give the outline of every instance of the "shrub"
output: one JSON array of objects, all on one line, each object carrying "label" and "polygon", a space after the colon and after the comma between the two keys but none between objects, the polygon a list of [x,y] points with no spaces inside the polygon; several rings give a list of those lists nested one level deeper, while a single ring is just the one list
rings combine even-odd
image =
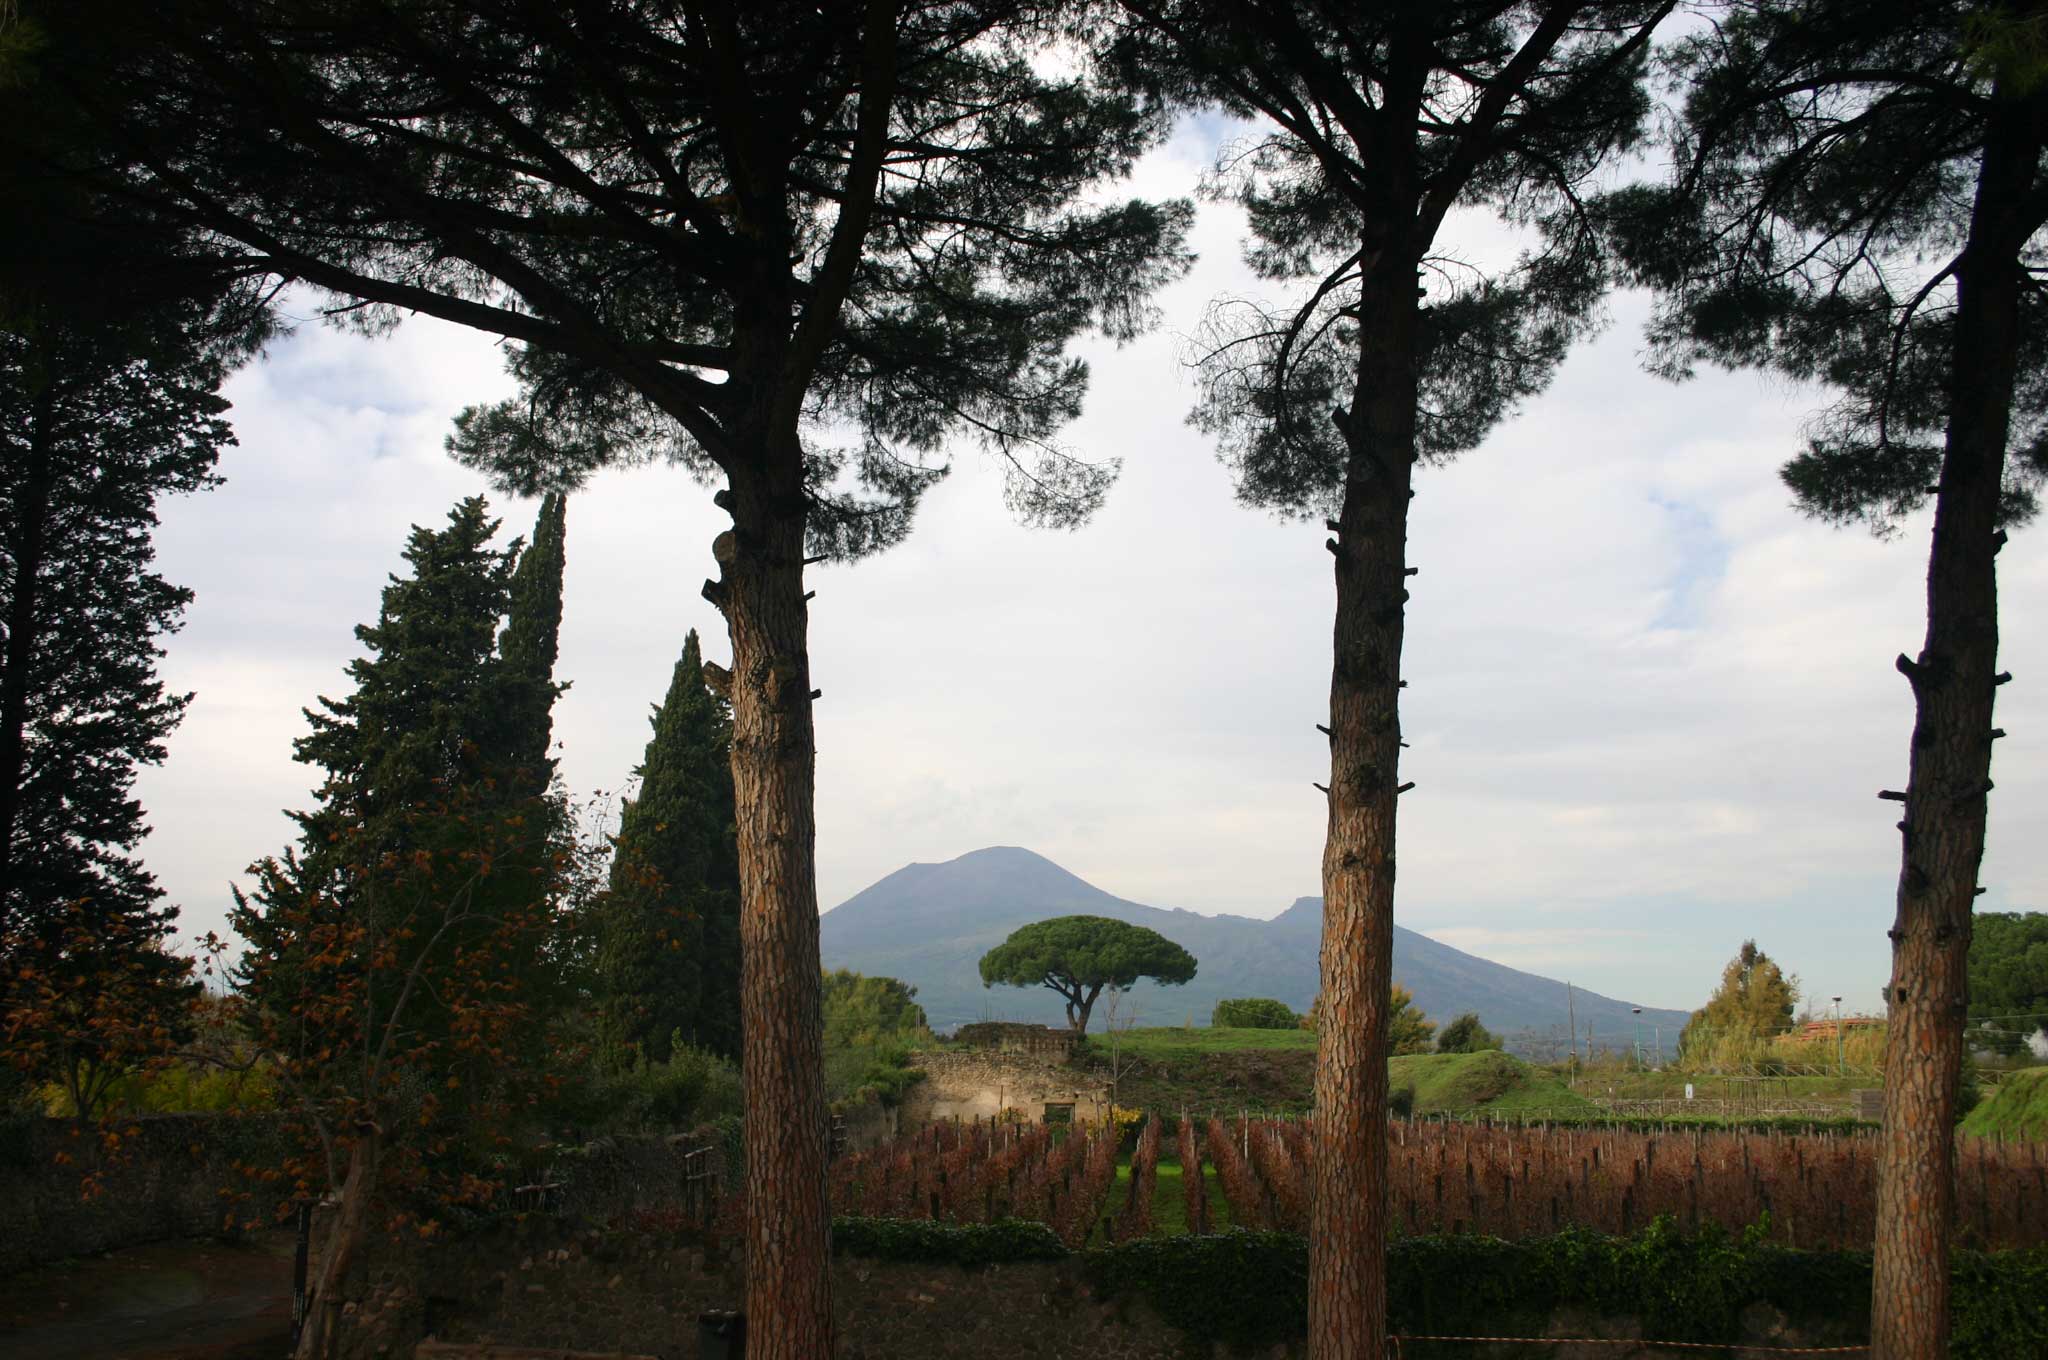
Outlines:
[{"label": "shrub", "polygon": [[1302,1018],[1280,1001],[1268,998],[1221,999],[1212,1012],[1211,1025],[1217,1028],[1272,1029],[1296,1029],[1302,1024]]}]

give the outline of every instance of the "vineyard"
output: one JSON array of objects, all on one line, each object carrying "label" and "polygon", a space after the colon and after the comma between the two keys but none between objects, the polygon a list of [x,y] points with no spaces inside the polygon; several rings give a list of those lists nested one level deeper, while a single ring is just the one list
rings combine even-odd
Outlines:
[{"label": "vineyard", "polygon": [[[1478,1234],[1513,1240],[1549,1235],[1567,1227],[1628,1234],[1665,1215],[1687,1230],[1714,1223],[1733,1232],[1762,1223],[1774,1243],[1804,1248],[1866,1247],[1875,1237],[1875,1141],[1867,1137],[1693,1130],[1674,1132],[1418,1121],[1390,1125],[1390,1221],[1398,1234]],[[1119,1162],[1127,1137],[1115,1129],[1078,1127],[1061,1137],[1045,1126],[936,1124],[898,1142],[837,1161],[831,1174],[834,1213],[979,1223],[1014,1217],[1046,1222],[1071,1247],[1120,1242],[1155,1233],[1157,1179],[1163,1145],[1170,1144],[1180,1169],[1185,1212],[1173,1214],[1195,1232],[1218,1229],[1205,1189],[1212,1173],[1234,1226],[1305,1233],[1314,1138],[1310,1125],[1289,1119],[1183,1119],[1170,1134],[1157,1119],[1145,1124],[1129,1156],[1128,1188],[1119,1190]],[[1958,1142],[1956,1231],[1959,1244],[1995,1249],[2048,1244],[2048,1148],[1964,1137]]]}]

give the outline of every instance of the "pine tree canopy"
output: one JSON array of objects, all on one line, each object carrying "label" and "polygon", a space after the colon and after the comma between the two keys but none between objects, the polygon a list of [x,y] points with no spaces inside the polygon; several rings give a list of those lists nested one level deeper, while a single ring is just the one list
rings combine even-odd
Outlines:
[{"label": "pine tree canopy", "polygon": [[631,1049],[654,1062],[667,1060],[674,1038],[729,1056],[739,1052],[739,883],[730,756],[731,722],[728,704],[705,687],[699,635],[689,631],[664,701],[651,715],[653,732],[636,775],[639,788],[623,808],[608,892],[599,905],[601,1004],[608,1061],[620,1062]]},{"label": "pine tree canopy", "polygon": [[1146,294],[1181,270],[1186,205],[1080,204],[1083,188],[1122,172],[1163,128],[1138,102],[1077,77],[1040,74],[1064,6],[1000,0],[913,0],[899,5],[576,6],[509,0],[456,7],[329,0],[279,13],[260,0],[210,0],[138,13],[111,0],[80,0],[44,22],[126,30],[123,44],[44,63],[43,78],[137,160],[127,189],[199,217],[247,263],[369,303],[354,319],[375,326],[413,309],[513,338],[521,397],[466,413],[451,445],[519,490],[566,481],[611,462],[659,459],[730,476],[782,475],[758,432],[806,420],[847,430],[847,444],[807,443],[799,476],[816,552],[858,553],[900,538],[915,500],[945,469],[926,459],[953,432],[980,437],[1008,468],[1010,500],[1028,515],[1066,522],[1098,501],[1114,468],[1072,460],[1049,437],[1079,409],[1086,368],[1060,351],[1085,326],[1126,338],[1147,319]]},{"label": "pine tree canopy", "polygon": [[[1927,499],[1941,468],[1956,329],[1957,284],[1987,146],[2017,125],[2039,129],[2048,109],[2038,52],[2014,41],[2013,20],[1966,3],[1903,5],[1887,0],[1776,1],[1734,7],[1675,46],[1668,63],[1688,94],[1674,133],[1675,177],[1669,185],[1625,190],[1603,204],[1637,276],[1660,290],[1651,339],[1660,369],[1681,376],[1699,362],[1765,367],[1834,388],[1838,397],[1814,420],[1807,448],[1787,465],[1784,478],[1806,510],[1832,522],[1861,521],[1884,533]],[[2048,306],[2040,286],[2048,198],[2038,183],[2015,198],[1974,249],[2024,264],[2033,282],[2023,290],[2004,513],[2009,524],[2029,518],[2048,461]]]},{"label": "pine tree canopy", "polygon": [[1071,1027],[1084,1033],[1095,1001],[1105,986],[1126,989],[1143,977],[1164,985],[1181,985],[1196,976],[1197,962],[1184,948],[1148,928],[1098,916],[1078,915],[1046,919],[1021,927],[980,959],[979,970],[985,985],[1043,986],[1064,998]]},{"label": "pine tree canopy", "polygon": [[[1651,33],[1671,3],[1401,4],[1341,8],[1209,0],[1124,0],[1130,23],[1103,51],[1122,83],[1156,86],[1165,97],[1263,121],[1248,141],[1227,145],[1205,191],[1245,208],[1252,237],[1245,259],[1263,279],[1307,284],[1306,294],[1285,310],[1235,298],[1214,306],[1202,347],[1198,426],[1216,437],[1245,503],[1305,515],[1335,512],[1352,469],[1351,429],[1364,419],[1353,394],[1386,386],[1370,355],[1386,322],[1362,297],[1424,298],[1412,342],[1416,397],[1408,446],[1374,448],[1372,458],[1443,459],[1474,447],[1522,401],[1544,387],[1571,343],[1596,323],[1609,269],[1583,197],[1601,167],[1637,142],[1651,107],[1643,80]],[[1488,273],[1438,241],[1453,209],[1483,209],[1524,230],[1533,242],[1512,265]]]}]

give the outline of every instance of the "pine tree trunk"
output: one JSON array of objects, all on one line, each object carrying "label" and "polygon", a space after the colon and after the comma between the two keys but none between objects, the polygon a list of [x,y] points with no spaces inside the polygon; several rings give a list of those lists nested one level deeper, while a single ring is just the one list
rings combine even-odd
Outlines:
[{"label": "pine tree trunk", "polygon": [[1336,597],[1330,712],[1329,816],[1323,866],[1324,918],[1321,948],[1321,1006],[1314,1102],[1319,1129],[1310,1214],[1309,1343],[1314,1360],[1382,1360],[1386,1328],[1387,1032],[1390,1001],[1399,730],[1398,707],[1405,590],[1405,541],[1414,447],[1416,308],[1414,276],[1406,261],[1388,256],[1368,275],[1361,298],[1359,374],[1350,413],[1337,415],[1349,447],[1347,480],[1334,550]]},{"label": "pine tree trunk", "polygon": [[818,908],[815,889],[814,736],[803,579],[804,511],[793,451],[773,464],[789,469],[792,484],[769,489],[736,483],[726,497],[736,527],[714,546],[724,574],[717,593],[729,625],[734,662],[728,685],[733,714],[732,756],[741,883],[741,1010],[746,1200],[746,1307],[749,1360],[822,1360],[835,1350],[830,1295]]},{"label": "pine tree trunk", "polygon": [[0,675],[0,941],[26,930],[28,922],[10,920],[14,911],[25,909],[25,904],[8,900],[15,895],[14,835],[21,807],[26,759],[29,690],[40,602],[38,586],[47,553],[49,503],[55,479],[49,443],[52,402],[46,390],[34,399],[25,472],[15,515],[16,541],[8,545],[14,568],[8,611],[3,671]]},{"label": "pine tree trunk", "polygon": [[380,1156],[380,1130],[366,1125],[353,1146],[335,1220],[321,1255],[319,1274],[311,1284],[309,1305],[293,1360],[329,1360],[339,1353],[344,1284],[366,1238],[370,1206],[376,1194]]},{"label": "pine tree trunk", "polygon": [[2017,255],[2032,228],[2017,221],[2041,147],[2017,118],[1997,119],[1981,165],[1970,238],[1960,267],[1948,433],[1936,505],[1928,578],[1926,641],[1916,662],[1899,659],[1913,689],[1916,709],[1894,926],[1873,1287],[1872,1354],[1875,1360],[1934,1360],[1948,1353],[1949,1238],[1953,1219],[1954,1110],[1964,1039],[1972,910],[1985,839],[1998,635],[1995,563],[1997,523],[2016,368],[2022,276]]}]

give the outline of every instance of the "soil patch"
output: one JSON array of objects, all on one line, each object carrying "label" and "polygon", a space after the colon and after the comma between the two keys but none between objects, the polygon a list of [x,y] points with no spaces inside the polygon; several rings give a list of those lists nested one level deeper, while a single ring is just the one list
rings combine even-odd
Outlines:
[{"label": "soil patch", "polygon": [[11,1360],[258,1360],[275,1360],[289,1345],[293,1236],[282,1232],[264,1234],[245,1246],[205,1241],[165,1242],[42,1267],[0,1280],[0,1350]]}]

